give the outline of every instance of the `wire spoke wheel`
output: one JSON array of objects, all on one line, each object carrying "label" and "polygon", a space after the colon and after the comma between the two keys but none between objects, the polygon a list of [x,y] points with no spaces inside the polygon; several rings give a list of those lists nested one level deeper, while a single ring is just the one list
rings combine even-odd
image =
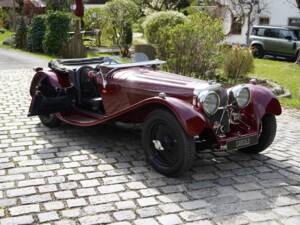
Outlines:
[{"label": "wire spoke wheel", "polygon": [[147,159],[154,169],[161,173],[165,175],[174,177],[179,176],[186,172],[190,168],[193,163],[194,158],[195,146],[193,138],[187,135],[181,125],[176,118],[170,112],[163,110],[156,110],[150,114],[144,123],[142,133],[142,141]]},{"label": "wire spoke wheel", "polygon": [[152,149],[153,159],[154,160],[158,163],[165,166],[175,166],[178,161],[179,154],[178,153],[179,149],[178,138],[175,132],[168,127],[163,121],[156,121],[158,122],[154,123],[151,129],[151,137],[152,143],[149,144],[152,145]]}]

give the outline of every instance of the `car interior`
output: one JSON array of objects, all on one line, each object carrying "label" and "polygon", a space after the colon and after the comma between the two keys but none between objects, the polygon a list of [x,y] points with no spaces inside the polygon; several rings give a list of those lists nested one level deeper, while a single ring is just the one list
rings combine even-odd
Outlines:
[{"label": "car interior", "polygon": [[68,76],[72,84],[75,89],[75,96],[76,107],[88,111],[102,115],[105,114],[100,91],[101,88],[97,82],[97,76],[100,76],[99,72],[101,69],[99,65],[112,64],[117,64],[118,62],[108,57],[98,57],[100,58],[84,59],[68,59],[51,61],[48,66],[54,71],[59,74],[63,76]]}]

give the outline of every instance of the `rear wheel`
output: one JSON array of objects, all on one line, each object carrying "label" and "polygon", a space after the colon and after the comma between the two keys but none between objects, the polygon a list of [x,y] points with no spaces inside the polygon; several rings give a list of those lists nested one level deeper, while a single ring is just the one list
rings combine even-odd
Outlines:
[{"label": "rear wheel", "polygon": [[270,146],[274,140],[276,133],[277,128],[276,117],[272,114],[267,114],[262,118],[261,125],[261,133],[259,137],[259,141],[257,145],[252,146],[239,150],[246,153],[255,154],[262,152]]},{"label": "rear wheel", "polygon": [[55,114],[50,114],[48,115],[39,115],[39,118],[42,124],[46,126],[51,128],[56,127],[60,125],[60,121],[56,116]]},{"label": "rear wheel", "polygon": [[262,46],[260,45],[254,45],[251,47],[253,56],[257,58],[263,58],[264,56],[264,51]]},{"label": "rear wheel", "polygon": [[300,58],[298,61],[298,59],[300,56],[300,50],[298,50],[296,54],[293,58],[293,61],[297,63],[299,62],[300,64]]},{"label": "rear wheel", "polygon": [[163,110],[156,110],[149,115],[143,126],[142,135],[142,141],[147,160],[148,160],[155,170],[167,176],[176,177],[181,175],[185,173],[192,166],[195,154],[195,146],[192,137],[188,136],[175,117],[170,112]]}]

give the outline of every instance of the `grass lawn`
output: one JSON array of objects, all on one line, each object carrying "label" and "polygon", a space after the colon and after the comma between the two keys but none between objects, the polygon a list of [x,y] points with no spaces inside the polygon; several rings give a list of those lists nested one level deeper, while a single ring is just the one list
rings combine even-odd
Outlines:
[{"label": "grass lawn", "polygon": [[12,36],[13,33],[9,31],[5,31],[4,33],[0,33],[0,48],[6,47],[8,46],[4,46],[3,43],[4,40]]},{"label": "grass lawn", "polygon": [[259,78],[264,78],[272,80],[276,82],[284,87],[289,89],[292,95],[292,98],[283,98],[279,100],[283,105],[287,107],[291,107],[300,109],[300,66],[295,64],[291,62],[275,60],[271,59],[255,59],[255,69],[252,75]]}]

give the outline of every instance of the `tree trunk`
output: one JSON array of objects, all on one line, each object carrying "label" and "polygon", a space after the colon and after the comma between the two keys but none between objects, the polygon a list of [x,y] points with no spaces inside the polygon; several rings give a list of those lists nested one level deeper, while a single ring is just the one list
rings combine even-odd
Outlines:
[{"label": "tree trunk", "polygon": [[12,20],[13,26],[12,24],[13,28],[13,31],[16,31],[16,25],[17,17],[16,8],[16,4],[15,0],[12,0],[13,5],[12,10],[13,11]]}]

